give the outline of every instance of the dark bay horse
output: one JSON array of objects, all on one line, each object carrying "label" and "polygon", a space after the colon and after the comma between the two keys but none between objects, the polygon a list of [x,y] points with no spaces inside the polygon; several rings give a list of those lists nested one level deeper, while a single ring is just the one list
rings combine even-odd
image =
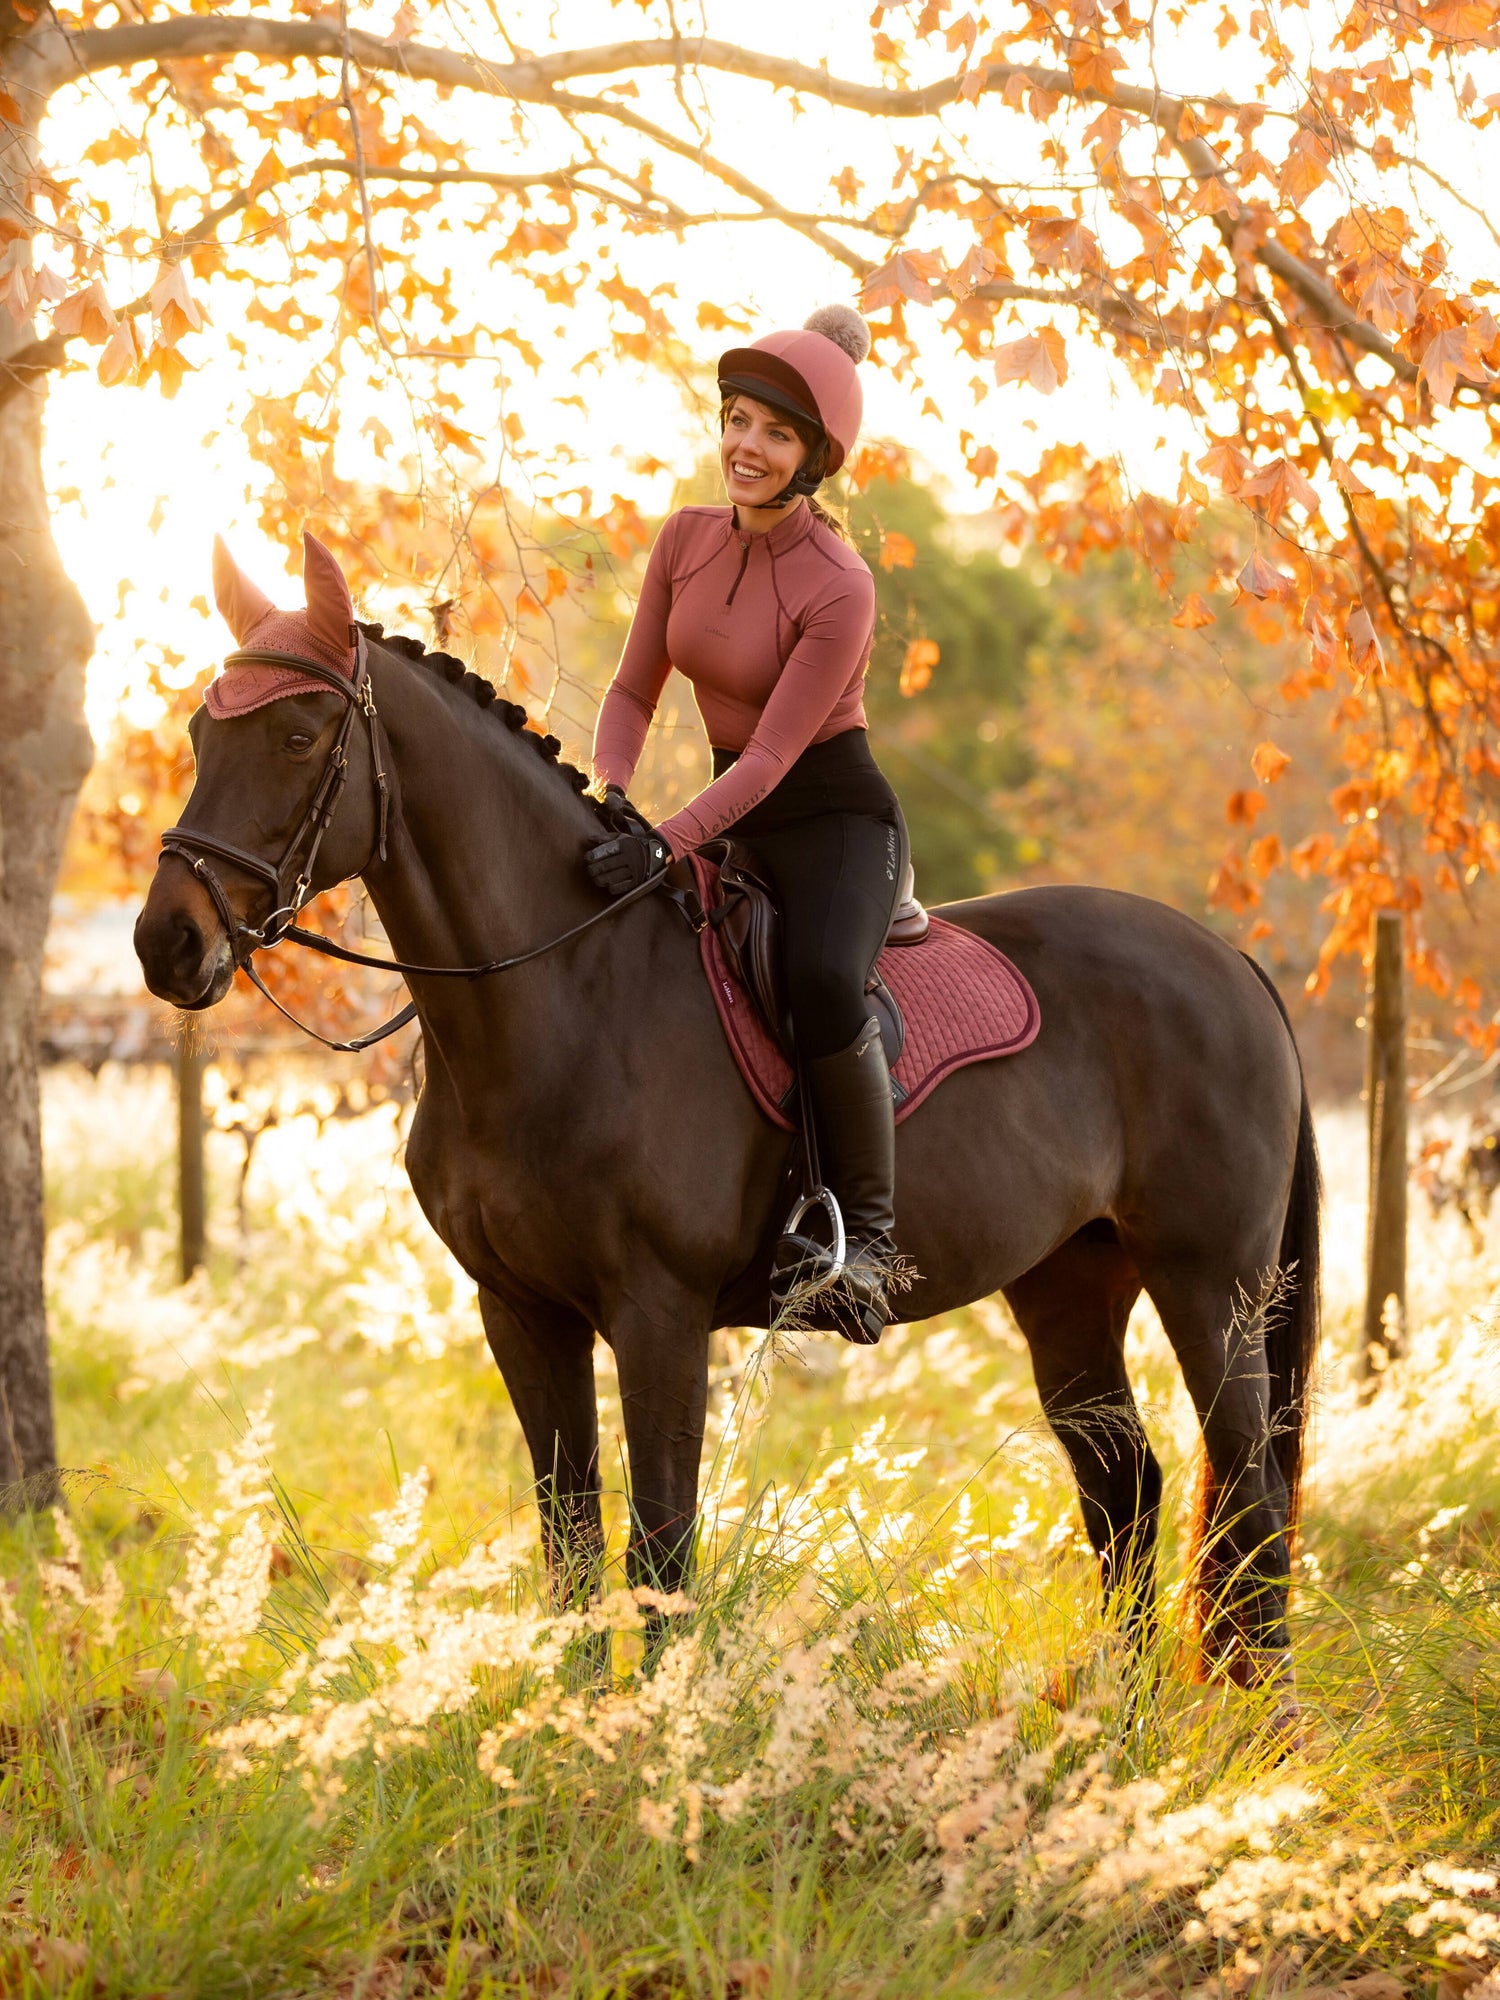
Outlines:
[{"label": "dark bay horse", "polygon": [[[1209,1653],[1234,1680],[1278,1679],[1289,1673],[1286,1601],[1308,1379],[1318,1328],[1319,1184],[1313,1131],[1296,1048],[1273,988],[1246,958],[1193,920],[1150,900],[1087,887],[1038,887],[945,906],[942,915],[994,942],[1025,972],[1041,1002],[1042,1033],[1024,1052],[954,1073],[898,1130],[898,1241],[921,1275],[903,1308],[918,1319],[1003,1291],[1028,1342],[1044,1411],[1071,1459],[1107,1596],[1138,1625],[1150,1604],[1161,1477],[1133,1399],[1121,1353],[1128,1315],[1143,1288],[1157,1308],[1202,1422],[1207,1470],[1200,1533]],[[779,1222],[789,1141],[760,1116],[734,1066],[688,928],[664,897],[651,894],[532,964],[474,982],[410,978],[424,1043],[426,1079],[411,1129],[406,1166],[425,1215],[477,1285],[485,1332],[526,1435],[555,1571],[590,1570],[601,1544],[593,1343],[599,1333],[617,1357],[632,1486],[631,1579],[674,1588],[691,1558],[712,1329],[767,1323],[770,1247]],[[397,955],[425,965],[472,965],[551,940],[600,909],[579,860],[600,825],[580,779],[493,689],[451,661],[367,627],[370,684],[388,746],[391,833],[381,860],[370,732],[348,736],[348,781],[318,854],[312,890],[361,874]],[[181,825],[273,863],[296,832],[349,711],[335,692],[292,694],[234,719],[193,718],[197,779]],[[182,1009],[211,1008],[229,989],[235,964],[222,910],[180,852],[165,853],[136,928],[135,943],[151,991]],[[262,924],[272,904],[267,882],[224,861],[218,886],[239,923]]]}]

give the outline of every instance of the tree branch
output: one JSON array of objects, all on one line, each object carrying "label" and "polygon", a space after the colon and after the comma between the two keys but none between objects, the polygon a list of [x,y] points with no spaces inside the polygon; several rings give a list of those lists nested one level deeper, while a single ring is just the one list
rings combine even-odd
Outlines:
[{"label": "tree branch", "polygon": [[[1121,82],[1108,91],[1077,87],[1069,70],[994,62],[967,79],[961,73],[918,87],[897,89],[839,78],[821,68],[708,37],[637,40],[497,62],[432,46],[350,32],[346,49],[361,68],[546,106],[565,113],[607,115],[693,163],[811,240],[858,276],[866,275],[870,266],[815,221],[788,210],[734,169],[617,102],[565,95],[556,86],[571,79],[662,67],[676,74],[686,65],[744,77],[805,95],[834,107],[886,118],[920,118],[958,102],[965,85],[974,97],[1001,92],[1015,80],[1068,100],[1109,104],[1155,124],[1198,178],[1228,179],[1232,170],[1202,138],[1177,136],[1188,103],[1209,103],[1232,115],[1239,107],[1226,100],[1181,97]],[[98,70],[175,60],[210,59],[248,52],[267,60],[342,60],[346,45],[335,20],[274,20],[235,14],[184,17],[70,33],[51,25],[29,37],[33,86],[44,93]],[[1348,304],[1323,275],[1270,237],[1259,237],[1253,255],[1316,313],[1325,329],[1378,358],[1404,381],[1414,381],[1418,370]]]},{"label": "tree branch", "polygon": [[66,343],[60,336],[53,334],[44,339],[34,341],[0,361],[0,407],[21,391],[32,386],[38,378],[63,365],[66,359]]}]

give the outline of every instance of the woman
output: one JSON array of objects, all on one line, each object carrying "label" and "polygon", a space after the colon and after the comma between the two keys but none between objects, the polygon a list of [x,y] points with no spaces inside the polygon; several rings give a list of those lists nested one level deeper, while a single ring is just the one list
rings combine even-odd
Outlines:
[{"label": "woman", "polygon": [[869,349],[869,331],[854,309],[832,305],[812,314],[802,329],[773,333],[719,358],[721,469],[730,506],[685,508],[668,518],[655,542],[622,659],[600,709],[593,747],[594,777],[622,806],[669,670],[675,666],[692,683],[713,750],[713,782],[657,829],[643,822],[589,850],[588,871],[601,890],[619,896],[697,844],[728,832],[751,847],[783,910],[786,986],[796,1045],[807,1077],[826,1178],[842,1209],[848,1242],[842,1329],[848,1338],[873,1343],[889,1319],[888,1290],[895,1271],[893,1106],[886,1058],[864,988],[892,918],[904,865],[904,830],[895,796],[869,750],[861,691],[875,626],[872,573],[813,495],[854,446],[863,409],[857,364]]}]

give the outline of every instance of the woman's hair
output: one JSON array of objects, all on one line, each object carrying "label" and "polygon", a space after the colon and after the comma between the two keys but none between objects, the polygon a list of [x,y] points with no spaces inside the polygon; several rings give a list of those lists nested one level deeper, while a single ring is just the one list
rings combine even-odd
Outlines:
[{"label": "woman's hair", "polygon": [[[821,426],[787,411],[777,410],[779,414],[803,444],[807,455],[803,462],[804,469],[820,477],[825,476],[829,447],[828,438]],[[845,521],[825,507],[815,496],[809,495],[806,501],[812,514],[845,542],[853,543]],[[721,435],[732,407],[743,392],[732,391],[722,398],[719,418]]]}]

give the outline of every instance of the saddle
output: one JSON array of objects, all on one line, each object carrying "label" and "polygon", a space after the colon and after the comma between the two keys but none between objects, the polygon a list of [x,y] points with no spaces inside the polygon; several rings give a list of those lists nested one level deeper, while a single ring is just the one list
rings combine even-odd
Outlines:
[{"label": "saddle", "polygon": [[[699,851],[716,875],[716,897],[705,910],[731,971],[751,997],[762,1019],[789,1060],[793,1060],[793,1038],[785,988],[781,934],[781,913],[771,884],[757,866],[752,852],[744,843],[725,838],[708,844]],[[931,922],[928,911],[915,897],[913,868],[906,862],[896,907],[884,947],[916,945],[927,937]],[[888,1066],[894,1068],[905,1044],[905,1026],[897,999],[875,968],[864,990],[879,1024]]]}]

